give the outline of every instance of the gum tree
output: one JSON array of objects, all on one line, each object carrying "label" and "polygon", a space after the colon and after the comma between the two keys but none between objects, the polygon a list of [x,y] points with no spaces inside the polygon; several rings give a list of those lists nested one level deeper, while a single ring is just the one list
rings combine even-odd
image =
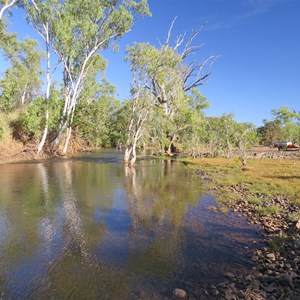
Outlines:
[{"label": "gum tree", "polygon": [[15,44],[14,53],[9,53],[6,55],[11,64],[11,68],[6,71],[4,79],[0,81],[0,87],[2,91],[0,96],[1,102],[0,108],[3,110],[8,111],[15,108],[23,108],[28,103],[32,101],[38,93],[41,84],[40,77],[41,73],[40,68],[41,53],[36,50],[37,42],[28,38],[26,38],[24,42],[19,42]]},{"label": "gum tree", "polygon": [[190,57],[201,47],[193,45],[193,43],[200,31],[194,32],[187,40],[185,34],[178,37],[174,45],[171,45],[171,34],[174,23],[173,22],[167,36],[165,43],[157,47],[144,43],[136,44],[128,49],[128,54],[127,59],[130,63],[133,70],[143,74],[145,83],[144,87],[151,95],[154,106],[158,111],[156,115],[156,126],[160,127],[164,132],[161,136],[161,140],[162,148],[165,148],[167,154],[172,156],[174,153],[174,142],[180,134],[191,126],[188,123],[188,111],[189,107],[188,102],[196,88],[206,83],[210,75],[210,67],[216,58],[212,56],[200,62],[190,62]]},{"label": "gum tree", "polygon": [[66,137],[62,153],[66,153],[71,135],[75,109],[85,83],[85,79],[90,69],[93,64],[93,60],[99,51],[110,48],[114,42],[132,29],[134,22],[134,17],[138,15],[149,15],[150,13],[146,0],[139,1],[139,2],[131,0],[123,1],[114,0],[108,1],[76,0],[64,1],[55,24],[55,48],[63,65],[63,77],[65,97],[65,101],[58,133],[52,145],[56,146],[60,143],[62,135],[66,132]]},{"label": "gum tree", "polygon": [[55,44],[55,34],[54,30],[55,24],[57,20],[57,13],[61,7],[61,2],[57,0],[50,0],[46,1],[38,0],[25,0],[23,4],[26,11],[26,16],[27,20],[33,27],[41,37],[44,41],[46,53],[46,74],[45,97],[45,104],[46,108],[45,113],[45,124],[43,134],[40,143],[38,144],[37,151],[39,154],[43,148],[48,134],[49,124],[49,117],[50,95],[52,80],[55,73],[60,62],[59,59],[54,67],[52,65],[52,60],[53,55],[57,54]]}]

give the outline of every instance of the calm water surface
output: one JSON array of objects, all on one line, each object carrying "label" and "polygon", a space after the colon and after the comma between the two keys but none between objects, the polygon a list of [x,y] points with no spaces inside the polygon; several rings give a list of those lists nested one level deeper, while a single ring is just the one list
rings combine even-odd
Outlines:
[{"label": "calm water surface", "polygon": [[214,204],[214,199],[203,191],[199,178],[190,174],[182,164],[170,161],[147,159],[139,161],[135,169],[129,170],[122,165],[122,153],[114,151],[102,151],[71,159],[42,162],[2,165],[0,175],[0,295],[6,299],[171,299],[173,289],[177,287],[186,289],[190,295],[200,299],[209,299],[204,290],[222,278],[226,271],[244,273],[251,267],[250,259],[253,242],[258,240],[257,228],[249,226],[245,220],[232,214],[224,215],[213,212],[207,208]]}]

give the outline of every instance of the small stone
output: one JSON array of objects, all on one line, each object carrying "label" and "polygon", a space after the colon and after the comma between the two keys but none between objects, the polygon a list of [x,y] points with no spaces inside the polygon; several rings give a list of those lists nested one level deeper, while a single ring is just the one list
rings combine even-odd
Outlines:
[{"label": "small stone", "polygon": [[300,240],[296,240],[294,243],[294,247],[297,249],[300,249]]},{"label": "small stone", "polygon": [[229,272],[227,272],[223,275],[227,278],[232,279],[235,277],[233,273]]},{"label": "small stone", "polygon": [[268,257],[271,261],[275,261],[276,258],[274,253],[270,253],[268,254],[267,255],[267,259]]},{"label": "small stone", "polygon": [[273,283],[265,287],[264,285],[263,288],[267,293],[272,293],[274,290],[274,285],[276,284]]},{"label": "small stone", "polygon": [[212,295],[214,296],[218,296],[219,295],[219,291],[215,289],[213,290],[212,291]]},{"label": "small stone", "polygon": [[187,296],[187,292],[184,290],[179,288],[175,288],[173,292],[174,295],[179,298],[185,298]]},{"label": "small stone", "polygon": [[233,294],[231,289],[226,289],[225,294],[225,299],[228,300],[235,300],[237,299],[235,295]]},{"label": "small stone", "polygon": [[263,279],[264,282],[268,283],[272,283],[277,279],[273,276],[264,276]]},{"label": "small stone", "polygon": [[297,229],[300,230],[300,220],[298,220],[295,226],[296,226]]}]

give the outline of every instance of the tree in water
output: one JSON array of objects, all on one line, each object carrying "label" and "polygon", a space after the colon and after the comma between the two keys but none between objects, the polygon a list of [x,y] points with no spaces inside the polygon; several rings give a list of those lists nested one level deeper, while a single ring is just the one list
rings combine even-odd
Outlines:
[{"label": "tree in water", "polygon": [[[189,39],[185,42],[185,34],[178,37],[174,46],[170,45],[171,32],[175,21],[175,19],[168,33],[166,42],[158,48],[147,43],[138,43],[128,48],[126,60],[130,62],[131,68],[134,74],[138,73],[143,82],[145,90],[148,90],[152,103],[151,108],[155,107],[156,111],[155,116],[156,126],[163,128],[162,140],[161,144],[165,144],[163,147],[168,155],[173,156],[175,148],[174,144],[180,133],[189,128],[187,109],[190,108],[189,103],[191,97],[195,96],[195,89],[199,86],[205,84],[210,75],[210,68],[216,57],[212,56],[199,63],[196,62],[192,63],[188,63],[189,56],[201,47],[199,46],[194,46],[193,41],[198,35],[200,31],[193,33]],[[125,151],[124,161],[128,162],[128,151]],[[141,109],[140,114],[145,116],[145,111]],[[141,133],[141,128],[136,129]],[[147,123],[145,118],[143,124]],[[136,108],[137,115],[139,113]],[[147,113],[147,117],[151,114]],[[157,124],[160,120],[161,124]],[[139,89],[143,88],[140,85]]]}]

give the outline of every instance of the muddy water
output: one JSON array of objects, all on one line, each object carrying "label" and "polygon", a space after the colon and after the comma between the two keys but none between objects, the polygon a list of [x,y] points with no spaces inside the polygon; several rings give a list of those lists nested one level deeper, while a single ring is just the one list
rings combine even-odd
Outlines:
[{"label": "muddy water", "polygon": [[212,212],[207,208],[215,204],[213,197],[206,195],[198,178],[192,176],[182,164],[170,161],[147,159],[139,161],[135,169],[126,169],[122,164],[122,153],[114,151],[101,151],[72,159],[5,165],[0,166],[0,293],[4,299],[156,299],[170,299],[174,288],[183,288],[196,298],[209,299],[205,292],[210,284],[221,279],[226,271],[244,273],[252,267],[250,261],[251,250],[257,245],[253,242],[259,240],[256,228],[247,224],[246,220],[231,213],[227,215]]}]

